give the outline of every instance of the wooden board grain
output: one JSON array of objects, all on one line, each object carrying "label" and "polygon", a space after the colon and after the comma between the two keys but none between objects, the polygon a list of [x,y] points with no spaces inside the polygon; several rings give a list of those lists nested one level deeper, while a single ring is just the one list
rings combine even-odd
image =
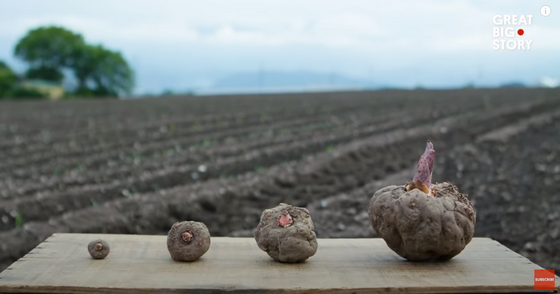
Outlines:
[{"label": "wooden board grain", "polygon": [[[382,239],[319,239],[318,253],[303,264],[284,264],[275,262],[259,249],[253,238],[237,238],[213,237],[210,250],[199,260],[191,263],[175,262],[170,258],[166,245],[166,236],[81,234],[55,234],[0,274],[0,292],[47,293],[57,292],[76,293],[100,292],[129,293],[211,293],[225,291],[231,292],[342,293],[406,292],[410,293],[463,292],[533,292],[534,270],[540,267],[495,241],[485,238],[475,238],[460,255],[448,262],[430,263],[418,263],[405,261],[390,250]],[[91,260],[86,248],[88,243],[97,238],[105,239],[111,245],[111,254],[104,260]],[[560,287],[557,279],[556,288]]]}]

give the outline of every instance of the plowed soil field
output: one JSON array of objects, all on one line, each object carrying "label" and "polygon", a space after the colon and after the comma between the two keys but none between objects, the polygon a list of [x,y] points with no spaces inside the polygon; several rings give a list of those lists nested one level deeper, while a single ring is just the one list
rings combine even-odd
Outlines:
[{"label": "plowed soil field", "polygon": [[434,182],[451,181],[472,200],[477,211],[476,236],[493,238],[545,268],[560,270],[560,119],[560,89],[469,89],[465,90],[433,90],[318,93],[271,95],[169,97],[158,99],[0,102],[0,270],[4,269],[54,232],[153,234],[166,234],[173,223],[182,220],[204,221],[213,236],[251,236],[262,211],[281,202],[307,207],[311,212],[318,238],[354,237],[376,237],[368,221],[367,205],[374,192],[387,185],[404,183],[413,177],[416,163],[429,139],[435,144]]}]

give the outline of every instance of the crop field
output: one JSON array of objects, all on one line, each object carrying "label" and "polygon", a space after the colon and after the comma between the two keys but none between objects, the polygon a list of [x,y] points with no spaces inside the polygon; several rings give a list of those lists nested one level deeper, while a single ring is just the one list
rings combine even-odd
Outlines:
[{"label": "crop field", "polygon": [[147,234],[166,234],[174,222],[181,220],[205,221],[212,236],[251,236],[263,210],[282,202],[309,208],[319,238],[356,237],[376,237],[368,221],[367,205],[376,189],[393,184],[404,184],[413,177],[416,164],[428,139],[435,145],[434,182],[451,181],[473,201],[477,213],[476,236],[493,238],[545,268],[560,270],[560,107],[560,89],[467,89],[463,90],[433,90],[317,93],[270,95],[197,96],[131,100],[79,100],[55,102],[0,102],[0,271],[56,232]]}]

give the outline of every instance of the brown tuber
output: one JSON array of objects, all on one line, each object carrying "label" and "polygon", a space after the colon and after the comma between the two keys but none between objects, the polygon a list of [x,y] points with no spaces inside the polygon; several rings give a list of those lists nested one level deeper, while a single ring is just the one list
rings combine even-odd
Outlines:
[{"label": "brown tuber", "polygon": [[261,215],[260,221],[254,232],[255,238],[260,249],[264,251],[272,258],[276,261],[288,263],[292,263],[303,262],[316,253],[318,246],[314,230],[314,226],[308,209],[293,206],[282,203],[274,208],[264,210]]},{"label": "brown tuber", "polygon": [[459,254],[472,239],[476,221],[475,211],[466,194],[462,194],[455,185],[446,182],[431,185],[432,169],[435,153],[432,143],[428,141],[426,150],[419,161],[417,173],[413,180],[405,185],[385,187],[376,192],[371,199],[368,211],[372,227],[379,236],[383,238],[389,247],[403,258],[413,261],[448,260]]},{"label": "brown tuber", "polygon": [[200,222],[190,221],[184,221],[182,222],[178,222],[173,225],[168,234],[167,241],[167,246],[172,259],[176,261],[194,261],[198,259],[208,251],[211,242],[210,238],[210,234],[205,224]]},{"label": "brown tuber", "polygon": [[88,251],[92,258],[97,259],[104,259],[110,252],[110,247],[109,245],[106,241],[99,239],[92,241],[88,244]]}]

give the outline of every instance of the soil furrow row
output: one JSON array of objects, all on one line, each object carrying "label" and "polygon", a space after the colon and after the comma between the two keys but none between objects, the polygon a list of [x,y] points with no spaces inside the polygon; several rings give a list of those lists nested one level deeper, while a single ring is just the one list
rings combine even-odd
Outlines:
[{"label": "soil furrow row", "polygon": [[[132,149],[136,146],[148,143],[157,142],[156,147],[160,144],[172,144],[184,137],[190,143],[189,137],[193,136],[204,139],[204,137],[222,137],[237,132],[248,133],[255,129],[262,129],[268,126],[273,127],[278,124],[286,124],[286,122],[297,124],[303,124],[302,115],[297,113],[276,119],[272,119],[267,115],[256,118],[252,120],[245,120],[235,121],[233,124],[223,123],[219,126],[214,126],[204,127],[197,125],[190,126],[188,129],[179,129],[174,125],[169,125],[152,133],[145,133],[128,137],[124,136],[115,136],[113,140],[109,140],[111,136],[104,141],[100,142],[97,141],[98,136],[92,137],[93,142],[87,142],[83,144],[74,141],[62,142],[60,146],[56,144],[47,144],[42,150],[31,152],[22,149],[15,150],[16,154],[6,154],[5,157],[20,158],[15,160],[7,160],[2,168],[6,170],[22,166],[44,164],[50,160],[55,160],[59,158],[79,158],[107,150]],[[325,119],[333,114],[318,114],[305,117],[307,120],[320,119]],[[347,109],[340,109],[336,115],[355,112],[359,109],[355,106]],[[26,154],[24,156],[17,154]]]},{"label": "soil furrow row", "polygon": [[[58,140],[67,141],[75,141],[77,145],[87,145],[92,137],[125,137],[130,136],[135,137],[140,132],[157,134],[162,126],[172,125],[180,129],[194,125],[199,128],[204,127],[206,121],[210,126],[205,128],[210,128],[218,122],[228,125],[234,124],[240,120],[261,120],[264,113],[271,120],[278,120],[305,115],[310,116],[332,111],[333,109],[317,101],[307,107],[300,107],[295,103],[283,103],[281,107],[276,107],[268,105],[257,107],[251,104],[247,105],[242,104],[234,105],[230,112],[215,114],[202,114],[192,111],[191,107],[187,108],[188,112],[176,114],[173,118],[156,119],[155,123],[148,117],[148,123],[141,123],[146,121],[146,117],[125,117],[130,123],[122,124],[119,119],[123,117],[121,113],[114,119],[103,117],[101,121],[97,121],[90,117],[86,116],[85,125],[80,125],[75,122],[71,124],[66,123],[58,127],[49,122],[49,128],[55,130],[62,127],[68,132],[57,132],[43,131],[27,140],[19,133],[17,142],[10,143],[10,139],[0,143],[0,150],[4,150],[13,144],[17,145],[19,150],[27,144],[28,151],[34,150],[32,143],[37,141],[41,146],[52,147]],[[337,108],[355,107],[355,103],[340,103]],[[98,124],[108,122],[108,128],[100,130]],[[76,133],[72,132],[72,128],[81,127],[82,131]],[[325,97],[323,102],[327,103],[332,100]],[[34,129],[43,128],[43,122]],[[85,143],[81,144],[80,138],[86,139]],[[193,101],[195,106],[201,101]],[[356,99],[355,95],[351,95],[351,99]],[[268,100],[272,103],[279,103],[272,100]],[[368,102],[360,104],[367,106]],[[107,112],[111,114],[112,110]]]},{"label": "soil furrow row", "polygon": [[[105,186],[104,192],[97,196],[94,189],[91,193],[69,194],[49,195],[49,199],[54,201],[50,203],[44,203],[37,201],[37,197],[18,199],[13,202],[5,202],[1,205],[5,207],[3,217],[7,218],[14,215],[14,210],[32,220],[39,220],[46,210],[49,216],[75,209],[79,209],[95,203],[99,203],[122,197],[124,186],[116,184]],[[210,175],[225,171],[235,174],[239,174],[249,170],[242,165],[249,163],[249,167],[257,163],[269,166],[276,163],[277,153],[283,153],[284,157],[292,155],[298,156],[312,150],[317,150],[316,146],[323,146],[324,140],[319,139],[314,142],[307,142],[292,149],[292,153],[286,151],[284,147],[252,155],[248,159],[247,154],[240,158],[225,159],[208,166],[208,174]],[[156,185],[160,188],[170,187],[179,183],[185,183],[184,179],[190,175],[194,183],[192,166],[182,166],[164,171],[160,170],[153,174],[147,174],[136,181],[138,192],[145,192],[150,190],[150,185]],[[501,112],[499,110],[497,119],[493,113],[486,116],[482,115],[480,121],[471,122],[469,126],[470,130],[486,131],[491,126],[497,126],[532,113],[531,110],[540,110],[543,106],[534,106],[523,105],[515,107],[509,107]],[[370,175],[377,179],[386,172],[385,168],[389,171],[398,170],[403,167],[398,164],[409,164],[412,158],[403,162],[403,156],[399,157],[386,156],[381,159],[383,164],[376,162],[380,170],[373,167],[368,167]],[[441,119],[441,123],[446,122],[438,129],[440,133],[442,127],[449,128],[453,127],[453,121],[468,121],[471,117],[467,114],[462,116]],[[375,130],[364,130],[361,135],[365,137],[374,134]],[[472,131],[462,130],[460,136],[473,136]],[[373,137],[383,138],[392,133],[399,133],[399,130]],[[418,119],[410,119],[410,123],[421,125]],[[431,128],[416,128],[425,132],[432,132]],[[70,201],[73,205],[64,206],[54,203],[64,203]],[[413,154],[406,150],[402,150],[398,154]],[[406,125],[399,125],[404,128],[411,127]],[[378,171],[372,175],[371,169]],[[341,142],[347,138],[338,138]],[[364,143],[360,141],[351,145]],[[399,148],[393,148],[393,153]],[[134,184],[133,179],[128,184]],[[26,209],[25,215],[21,210]],[[393,129],[389,125],[388,130]],[[365,170],[363,174],[368,174]],[[69,200],[64,201],[65,197]]]},{"label": "soil furrow row", "polygon": [[[124,180],[116,180],[110,183],[94,185],[82,185],[75,191],[69,190],[65,192],[50,194],[41,194],[37,196],[19,197],[12,200],[5,200],[0,202],[2,218],[12,220],[4,223],[0,228],[12,227],[16,217],[19,213],[29,220],[36,220],[45,215],[55,215],[74,209],[78,209],[111,200],[133,192],[146,192],[171,187],[178,184],[193,183],[200,179],[193,176],[198,170],[198,165],[180,165],[161,169],[150,172],[145,172],[136,177],[129,177]],[[430,113],[419,113],[418,116],[377,125],[370,126],[363,129],[350,132],[343,132],[337,136],[328,137],[320,136],[306,141],[289,143],[288,146],[279,145],[263,150],[259,150],[228,158],[220,158],[216,161],[204,164],[207,168],[206,172],[200,175],[207,179],[218,177],[223,174],[235,175],[253,170],[255,166],[270,166],[285,161],[299,159],[304,155],[324,150],[325,146],[338,144],[350,140],[397,128],[404,128],[424,122],[431,121]],[[48,203],[42,199],[49,199]]]}]

